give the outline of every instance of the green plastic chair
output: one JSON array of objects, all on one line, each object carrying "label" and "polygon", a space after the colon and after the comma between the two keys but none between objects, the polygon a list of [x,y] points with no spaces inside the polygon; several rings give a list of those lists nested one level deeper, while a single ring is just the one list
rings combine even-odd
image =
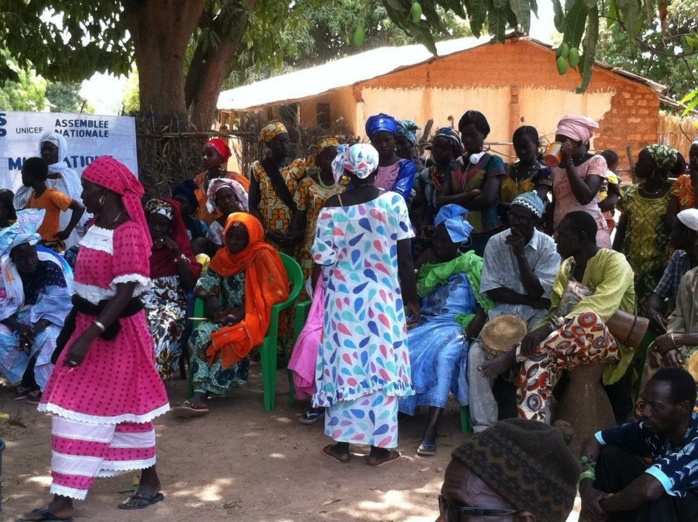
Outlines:
[{"label": "green plastic chair", "polygon": [[[264,408],[268,413],[275,409],[278,332],[279,318],[280,312],[294,305],[303,288],[304,280],[301,268],[297,261],[284,253],[279,253],[285,268],[291,287],[290,293],[287,300],[272,307],[270,325],[266,336],[260,348],[261,363],[263,384]],[[309,308],[310,301],[305,301],[296,305],[296,314],[294,324],[294,344],[305,322]],[[289,381],[289,402],[291,406],[295,401],[295,389],[293,385],[292,372],[287,370]],[[195,304],[194,317],[204,317],[204,300],[197,298]],[[193,393],[193,374],[190,369],[189,376],[189,398]],[[282,348],[287,364],[289,357],[285,344]],[[198,324],[199,320],[194,320],[194,328]]]}]

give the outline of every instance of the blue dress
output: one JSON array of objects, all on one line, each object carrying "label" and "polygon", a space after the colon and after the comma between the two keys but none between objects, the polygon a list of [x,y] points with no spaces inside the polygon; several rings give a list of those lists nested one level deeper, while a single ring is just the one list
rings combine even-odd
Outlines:
[{"label": "blue dress", "polygon": [[465,273],[457,273],[450,276],[447,284],[440,286],[423,298],[420,322],[408,332],[408,346],[413,386],[417,394],[399,400],[399,411],[413,416],[417,405],[446,407],[450,391],[454,393],[461,405],[468,405],[467,367],[468,351],[469,346],[462,327],[454,318],[460,314],[474,314],[477,304],[475,297]]}]

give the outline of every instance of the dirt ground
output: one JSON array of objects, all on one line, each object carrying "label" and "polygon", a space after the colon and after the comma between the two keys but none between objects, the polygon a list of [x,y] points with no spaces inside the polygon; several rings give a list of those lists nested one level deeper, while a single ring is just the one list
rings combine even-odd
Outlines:
[{"label": "dirt ground", "polygon": [[[418,457],[415,452],[425,420],[423,415],[401,421],[399,443],[403,458],[377,469],[366,466],[366,447],[351,447],[356,456],[347,464],[340,464],[322,454],[320,449],[332,440],[324,436],[322,423],[306,427],[296,422],[308,404],[299,403],[289,408],[285,372],[278,372],[279,386],[276,409],[272,414],[263,411],[261,378],[258,364],[252,366],[248,386],[232,391],[228,397],[210,400],[210,414],[200,419],[180,420],[166,414],[155,421],[158,443],[158,470],[166,500],[143,511],[123,511],[115,508],[138,477],[136,473],[98,480],[85,501],[76,503],[75,519],[102,521],[178,521],[197,519],[202,522],[230,520],[251,521],[434,521],[438,515],[437,499],[451,450],[467,436],[460,433],[458,411],[455,405],[444,415],[440,430],[438,455],[431,458]],[[4,387],[0,389],[0,411],[12,417],[13,423],[0,422],[0,435],[8,445],[2,457],[3,484],[1,520],[10,520],[47,502],[50,482],[50,417],[38,413],[35,406],[13,399],[15,391]],[[186,382],[177,380],[167,384],[171,404],[177,404],[185,398]],[[14,420],[21,422],[25,427],[14,425]],[[573,512],[568,522],[578,518]]]}]

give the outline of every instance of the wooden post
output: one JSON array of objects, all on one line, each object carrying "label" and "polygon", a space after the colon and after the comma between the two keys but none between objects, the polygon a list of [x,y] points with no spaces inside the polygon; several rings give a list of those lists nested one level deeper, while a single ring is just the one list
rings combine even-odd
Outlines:
[{"label": "wooden post", "polygon": [[637,182],[634,169],[635,167],[634,159],[632,151],[632,147],[628,144],[626,147],[626,153],[628,157],[628,160],[630,168],[630,172],[631,180],[633,184],[636,184]]}]

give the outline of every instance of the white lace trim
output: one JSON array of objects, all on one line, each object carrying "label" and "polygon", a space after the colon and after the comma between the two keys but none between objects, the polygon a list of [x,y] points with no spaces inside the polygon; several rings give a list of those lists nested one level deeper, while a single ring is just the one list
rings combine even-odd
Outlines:
[{"label": "white lace trim", "polygon": [[148,291],[151,285],[151,279],[140,274],[133,273],[119,276],[113,279],[108,289],[96,285],[92,285],[75,281],[73,284],[73,290],[81,297],[95,304],[103,300],[113,298],[116,294],[116,285],[121,283],[136,282],[138,286],[134,289],[133,296],[135,297],[139,296]]},{"label": "white lace trim", "polygon": [[141,424],[149,422],[157,417],[166,413],[170,408],[169,403],[143,415],[125,414],[114,416],[98,416],[81,413],[65,409],[53,403],[40,403],[37,410],[41,412],[51,413],[68,419],[90,424],[109,424],[118,424],[126,422]]},{"label": "white lace trim", "polygon": [[87,495],[87,490],[82,490],[54,484],[52,484],[50,488],[50,493],[79,500],[84,500]]},{"label": "white lace trim", "polygon": [[105,461],[102,463],[102,467],[97,474],[97,477],[113,477],[128,471],[145,469],[154,466],[156,463],[156,457],[148,459],[124,461]]},{"label": "white lace trim", "polygon": [[114,231],[106,229],[94,225],[89,228],[87,232],[80,242],[80,245],[91,249],[104,252],[110,255],[113,255],[113,239]]}]

